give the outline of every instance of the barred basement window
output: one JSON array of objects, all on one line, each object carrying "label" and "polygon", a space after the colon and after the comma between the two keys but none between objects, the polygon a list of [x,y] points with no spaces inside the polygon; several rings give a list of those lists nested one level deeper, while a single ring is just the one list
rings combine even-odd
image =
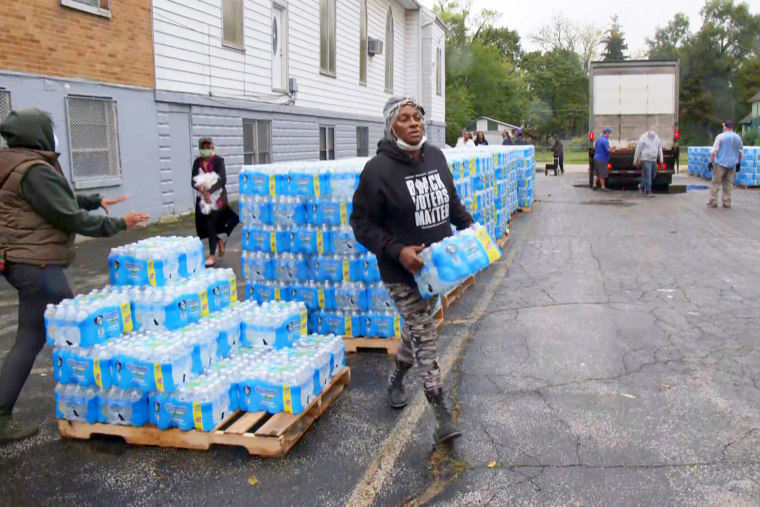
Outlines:
[{"label": "barred basement window", "polygon": [[113,180],[122,176],[119,141],[117,103],[111,99],[80,97],[71,96],[66,99],[70,149],[72,166],[72,179],[74,183],[91,183],[95,186],[103,180]]},{"label": "barred basement window", "polygon": [[[0,124],[4,121],[11,112],[11,98],[10,91],[6,90],[0,90]],[[6,147],[7,145],[4,139],[0,136],[0,147]]]}]

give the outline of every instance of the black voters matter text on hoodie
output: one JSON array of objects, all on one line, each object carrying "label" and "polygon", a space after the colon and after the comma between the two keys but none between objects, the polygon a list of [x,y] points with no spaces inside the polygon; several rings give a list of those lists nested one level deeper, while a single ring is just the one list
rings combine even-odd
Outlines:
[{"label": "black voters matter text on hoodie", "polygon": [[381,275],[384,283],[398,283],[415,284],[413,276],[399,261],[400,252],[404,246],[429,245],[451,235],[451,224],[460,229],[468,227],[474,223],[473,218],[461,204],[446,159],[441,150],[429,144],[422,146],[420,161],[416,161],[390,140],[382,140],[378,145],[377,155],[368,162],[362,172],[359,185],[353,197],[353,210],[349,220],[358,241],[377,256]]}]

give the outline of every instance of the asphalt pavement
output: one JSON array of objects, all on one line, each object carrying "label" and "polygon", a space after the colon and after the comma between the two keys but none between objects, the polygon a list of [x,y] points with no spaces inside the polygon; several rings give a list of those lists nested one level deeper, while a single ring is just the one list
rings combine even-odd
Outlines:
[{"label": "asphalt pavement", "polygon": [[[44,422],[40,435],[22,443],[0,446],[0,497],[10,504],[100,504],[393,505],[404,504],[476,505],[578,504],[585,505],[757,505],[760,501],[760,348],[756,338],[760,323],[756,302],[760,299],[760,190],[735,190],[733,209],[707,209],[707,190],[693,189],[648,199],[631,192],[592,192],[582,171],[560,177],[537,175],[537,200],[531,212],[516,214],[503,259],[479,276],[476,285],[451,308],[440,331],[441,365],[450,397],[464,434],[451,449],[433,447],[431,435],[433,421],[415,376],[408,377],[412,401],[402,412],[386,408],[384,383],[389,362],[382,354],[349,355],[352,385],[284,459],[255,459],[241,449],[217,447],[207,452],[131,447],[118,440],[65,441],[58,438],[54,415],[50,349],[42,352],[17,406],[18,418]],[[179,223],[152,227],[115,238],[82,243],[68,277],[76,293],[107,284],[106,255],[111,246],[157,233],[190,234],[193,226],[187,218]],[[0,359],[8,352],[15,334],[15,295],[3,281],[0,285]],[[236,233],[223,263],[239,272],[239,237]],[[678,185],[705,185],[701,180],[677,175]]]}]

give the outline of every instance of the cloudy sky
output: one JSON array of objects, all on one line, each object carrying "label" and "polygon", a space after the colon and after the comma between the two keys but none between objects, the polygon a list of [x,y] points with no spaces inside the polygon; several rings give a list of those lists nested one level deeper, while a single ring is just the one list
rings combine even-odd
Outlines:
[{"label": "cloudy sky", "polygon": [[[550,21],[553,13],[559,13],[569,19],[583,24],[593,22],[605,28],[609,26],[611,16],[618,15],[629,46],[629,54],[645,48],[645,37],[652,37],[657,25],[663,26],[678,12],[683,12],[690,18],[692,31],[701,27],[700,7],[704,5],[704,0],[645,0],[627,1],[605,0],[472,0],[475,12],[484,8],[495,9],[503,14],[499,23],[519,32],[523,45],[527,49],[537,49],[529,39],[530,34],[535,32],[543,25]],[[745,0],[750,6],[751,12],[760,13],[760,0]],[[436,0],[419,0],[422,4],[432,8]]]}]

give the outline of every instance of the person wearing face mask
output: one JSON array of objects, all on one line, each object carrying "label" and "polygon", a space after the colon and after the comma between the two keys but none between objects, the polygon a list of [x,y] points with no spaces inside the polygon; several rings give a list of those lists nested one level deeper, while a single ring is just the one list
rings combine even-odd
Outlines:
[{"label": "person wearing face mask", "polygon": [[653,198],[652,189],[652,183],[657,173],[657,163],[664,160],[663,155],[662,144],[659,138],[656,134],[656,128],[653,124],[648,131],[639,138],[634,155],[634,160],[636,165],[642,167],[642,180],[639,186],[641,193]]},{"label": "person wearing face mask", "polygon": [[381,276],[404,321],[400,348],[390,377],[388,390],[390,406],[402,409],[408,402],[402,380],[415,361],[421,374],[426,397],[434,410],[438,425],[433,435],[437,442],[448,441],[461,435],[446,406],[438,361],[437,340],[434,324],[436,298],[422,299],[413,275],[424,266],[418,254],[427,246],[451,235],[451,224],[462,230],[475,222],[460,201],[445,157],[439,149],[427,143],[424,110],[415,99],[394,97],[387,102],[383,110],[386,122],[385,136],[378,144],[377,155],[368,162],[362,172],[359,185],[354,195],[350,224],[358,241],[377,256]]},{"label": "person wearing face mask", "polygon": [[[208,238],[209,246],[209,256],[206,261],[206,268],[215,266],[217,247],[219,252],[219,257],[223,257],[225,252],[226,240],[239,222],[239,216],[229,207],[226,189],[226,171],[224,159],[216,155],[212,138],[204,137],[199,140],[199,150],[200,156],[196,158],[193,164],[191,179],[191,184],[198,193],[195,205],[195,224],[198,237],[202,239]],[[214,172],[218,174],[218,180],[211,188],[197,187],[193,179],[201,172],[209,173]],[[202,198],[208,204],[212,204],[213,194],[221,190],[221,194],[217,200],[215,209],[206,214],[202,213],[200,207]]]},{"label": "person wearing face mask", "polygon": [[13,110],[0,127],[0,133],[9,147],[0,149],[0,273],[18,291],[18,323],[15,343],[4,360],[0,372],[0,443],[26,438],[37,433],[38,426],[20,426],[12,420],[12,411],[37,355],[45,343],[44,313],[48,304],[58,304],[64,299],[74,297],[63,270],[75,259],[75,234],[93,237],[107,237],[148,221],[148,214],[130,212],[119,218],[88,213],[101,207],[109,214],[109,207],[128,198],[104,199],[98,195],[78,196],[71,190],[58,162],[57,142],[50,117],[40,109]]}]

